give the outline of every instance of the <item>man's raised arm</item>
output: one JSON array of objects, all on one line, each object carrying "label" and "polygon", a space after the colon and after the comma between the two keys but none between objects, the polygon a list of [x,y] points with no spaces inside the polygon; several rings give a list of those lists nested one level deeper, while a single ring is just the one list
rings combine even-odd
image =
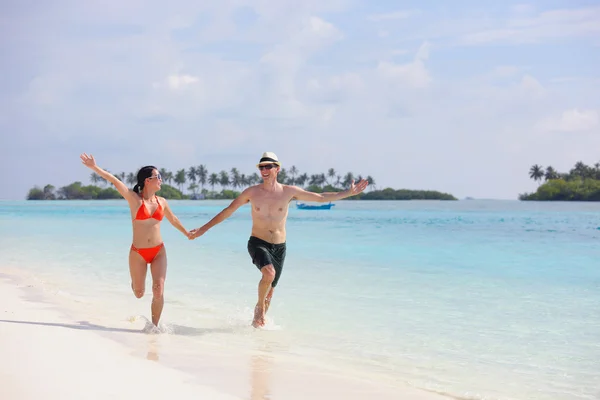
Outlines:
[{"label": "man's raised arm", "polygon": [[316,193],[307,191],[301,188],[294,186],[293,196],[296,200],[319,202],[327,202],[340,200],[349,197],[357,195],[366,189],[368,183],[367,179],[363,179],[355,185],[354,180],[353,180],[349,189],[339,192]]}]

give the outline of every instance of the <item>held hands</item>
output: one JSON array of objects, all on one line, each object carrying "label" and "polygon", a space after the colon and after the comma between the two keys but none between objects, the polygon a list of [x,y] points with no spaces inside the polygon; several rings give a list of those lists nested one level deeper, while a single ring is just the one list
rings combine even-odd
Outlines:
[{"label": "held hands", "polygon": [[80,159],[81,159],[83,164],[87,167],[92,169],[97,166],[94,158],[92,155],[88,155],[85,153],[84,153],[80,155]]},{"label": "held hands", "polygon": [[356,185],[354,180],[352,181],[351,186],[348,190],[349,195],[352,196],[356,195],[364,191],[368,185],[368,181],[365,179],[361,179]]},{"label": "held hands", "polygon": [[189,240],[192,240],[203,235],[206,231],[206,229],[200,228],[195,228],[197,229],[192,229],[189,233],[188,231],[188,236]]}]

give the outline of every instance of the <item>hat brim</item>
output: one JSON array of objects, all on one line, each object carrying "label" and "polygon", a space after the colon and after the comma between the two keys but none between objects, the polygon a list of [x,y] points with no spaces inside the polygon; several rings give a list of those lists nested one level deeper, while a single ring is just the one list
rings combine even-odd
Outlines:
[{"label": "hat brim", "polygon": [[258,167],[262,165],[274,164],[280,167],[281,167],[281,163],[280,162],[270,161],[264,161],[262,162],[257,164],[256,166]]}]

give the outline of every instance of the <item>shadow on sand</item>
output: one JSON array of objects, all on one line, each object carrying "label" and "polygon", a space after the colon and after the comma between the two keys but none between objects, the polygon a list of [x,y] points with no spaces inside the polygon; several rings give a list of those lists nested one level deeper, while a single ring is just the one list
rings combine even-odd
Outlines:
[{"label": "shadow on sand", "polygon": [[[0,319],[0,323],[10,323],[32,325],[49,326],[66,328],[80,330],[90,330],[108,332],[112,332],[131,333],[142,334],[155,333],[148,331],[148,326],[141,329],[132,329],[109,327],[94,324],[87,321],[79,321],[75,324],[61,323],[41,322],[9,320]],[[236,331],[235,327],[213,328],[199,328],[172,324],[168,324],[168,334],[187,336],[200,336],[213,333],[233,333]]]}]

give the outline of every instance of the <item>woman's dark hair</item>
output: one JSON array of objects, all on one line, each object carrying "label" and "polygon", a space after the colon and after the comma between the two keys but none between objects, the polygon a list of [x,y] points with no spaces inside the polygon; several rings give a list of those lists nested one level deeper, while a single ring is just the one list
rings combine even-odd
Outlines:
[{"label": "woman's dark hair", "polygon": [[137,184],[134,186],[133,191],[137,193],[141,193],[144,188],[146,178],[150,178],[152,176],[152,172],[157,169],[156,167],[152,166],[144,166],[138,171],[137,176]]}]

